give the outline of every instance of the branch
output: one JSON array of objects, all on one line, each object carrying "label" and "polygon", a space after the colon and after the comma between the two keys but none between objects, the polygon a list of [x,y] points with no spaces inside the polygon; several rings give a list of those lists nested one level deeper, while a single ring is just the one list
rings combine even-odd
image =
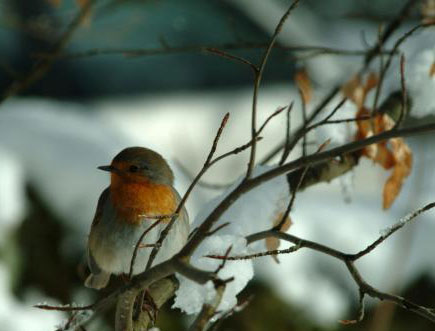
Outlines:
[{"label": "branch", "polygon": [[[421,29],[429,27],[435,25],[435,22],[430,22],[428,23],[418,24],[406,32],[399,38],[398,39],[394,45],[393,50],[394,52],[398,52],[397,51],[402,44],[403,43],[416,32]],[[381,93],[384,80],[386,73],[388,70],[390,66],[392,61],[393,55],[389,55],[391,56],[388,56],[387,60],[381,71],[378,85],[375,94],[375,104],[374,109],[372,109],[373,114],[376,110],[376,102],[378,99]]]},{"label": "branch", "polygon": [[204,304],[200,312],[195,320],[189,329],[189,331],[200,331],[205,330],[209,322],[214,316],[219,305],[222,299],[224,291],[227,283],[223,282],[216,286],[216,295],[211,304]]},{"label": "branch", "polygon": [[301,248],[300,246],[296,245],[293,246],[287,249],[274,250],[270,250],[263,252],[256,253],[247,255],[238,255],[234,256],[220,255],[207,255],[204,257],[221,260],[225,261],[230,260],[234,261],[239,260],[245,260],[257,258],[267,256],[274,256],[283,254],[287,254],[295,252]]},{"label": "branch", "polygon": [[402,97],[401,101],[401,105],[400,114],[398,119],[394,127],[396,128],[400,127],[405,116],[408,112],[408,96],[405,79],[405,59],[404,55],[401,55],[400,62],[400,71],[401,91]]},{"label": "branch", "polygon": [[[364,296],[367,295],[377,299],[390,301],[427,319],[435,323],[435,314],[434,310],[418,305],[399,296],[383,292],[376,289],[365,281],[354,264],[355,261],[371,252],[390,236],[410,222],[422,213],[435,207],[435,202],[432,202],[404,217],[391,227],[382,235],[365,249],[355,254],[350,254],[339,251],[324,245],[297,237],[290,234],[284,233],[273,229],[256,233],[246,237],[248,244],[271,237],[273,237],[294,243],[296,245],[286,250],[279,250],[262,253],[253,254],[249,256],[229,257],[226,259],[237,259],[252,258],[276,254],[286,254],[291,253],[301,248],[306,247],[341,260],[346,266],[352,277],[358,286],[360,297],[360,306],[357,320],[346,320],[341,322],[344,324],[352,324],[362,320],[364,316]],[[214,256],[209,257],[224,259],[227,257]]]},{"label": "branch", "polygon": [[[147,290],[152,299],[155,304],[157,309],[161,308],[175,293],[178,288],[178,280],[173,276],[161,280],[152,284]],[[139,316],[138,320],[134,322],[134,330],[147,330],[149,324],[153,321],[148,312],[142,312]]]},{"label": "branch", "polygon": [[[179,214],[182,210],[187,199],[195,186],[205,172],[209,169],[212,164],[212,159],[217,147],[220,138],[224,128],[229,118],[229,113],[226,113],[222,120],[219,128],[213,142],[209,153],[203,166],[203,167],[194,179],[181,200],[174,214]],[[176,216],[173,216],[168,224],[162,232],[156,244],[159,246],[154,247],[147,262],[146,270],[150,268],[158,252],[159,248],[162,244],[176,220]]]},{"label": "branch", "polygon": [[256,150],[256,143],[257,131],[256,127],[257,117],[257,110],[258,94],[260,85],[263,77],[263,73],[270,54],[276,42],[277,38],[290,14],[295,9],[299,2],[299,0],[294,0],[293,2],[284,14],[280,20],[275,30],[268,47],[267,47],[255,76],[253,92],[252,108],[251,121],[251,139],[253,143],[251,147],[251,151],[247,170],[245,179],[249,179],[251,177],[253,169],[255,164]]},{"label": "branch", "polygon": [[253,70],[254,74],[258,71],[258,69],[253,63],[242,57],[236,55],[230,54],[224,51],[220,50],[216,48],[212,48],[206,47],[204,50],[211,53],[230,60],[247,65]]},{"label": "branch", "polygon": [[[128,57],[137,57],[182,54],[191,53],[206,53],[211,49],[228,51],[233,50],[241,50],[264,49],[268,47],[270,43],[239,42],[241,43],[230,43],[203,45],[190,45],[175,47],[168,47],[168,46],[152,48],[101,48],[91,49],[79,52],[62,53],[57,56],[57,59],[71,60],[97,56],[118,55],[122,55]],[[368,50],[361,50],[341,49],[324,46],[289,46],[278,44],[274,48],[284,51],[291,52],[309,52],[308,56],[328,55],[345,56],[367,56]],[[42,59],[52,57],[52,54],[40,53],[35,56]],[[389,55],[392,50],[386,50],[381,53]]]},{"label": "branch", "polygon": [[191,238],[181,251],[180,256],[189,257],[202,241],[211,228],[218,220],[221,216],[240,196],[267,181],[279,176],[303,167],[309,166],[330,160],[343,155],[357,151],[369,145],[390,139],[396,137],[402,137],[435,131],[435,123],[425,125],[395,130],[386,131],[377,135],[361,140],[349,143],[327,151],[313,154],[299,158],[293,161],[277,167],[251,179],[243,181],[231,192],[221,202],[209,215],[199,227],[197,232]]},{"label": "branch", "polygon": [[413,220],[422,213],[431,209],[435,207],[435,202],[432,202],[417,210],[401,219],[390,227],[382,231],[382,235],[375,241],[365,249],[352,256],[351,259],[354,261],[366,255],[376,248],[380,244],[397,231],[399,230]]},{"label": "branch", "polygon": [[[381,53],[381,49],[380,45],[385,44],[391,36],[402,24],[404,20],[408,17],[411,10],[418,2],[418,0],[409,0],[402,8],[396,17],[392,19],[380,37],[378,42],[380,43],[371,48],[367,53],[365,57],[364,62],[359,74],[366,72],[374,58]],[[340,86],[335,86],[323,99],[307,119],[307,124],[310,124],[320,113],[324,108],[340,91]],[[260,164],[265,164],[277,155],[286,146],[286,142],[285,140],[274,148],[261,160]],[[295,132],[292,136],[289,149],[291,150],[296,144],[302,136],[304,132],[304,127],[302,124]],[[283,164],[287,158],[289,153],[285,151],[280,160],[280,164]],[[391,56],[395,54],[394,50],[390,52]]]}]

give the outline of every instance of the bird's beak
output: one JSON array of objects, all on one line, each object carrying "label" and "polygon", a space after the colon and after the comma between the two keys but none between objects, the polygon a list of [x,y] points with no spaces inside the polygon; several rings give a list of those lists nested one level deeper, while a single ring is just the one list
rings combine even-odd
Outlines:
[{"label": "bird's beak", "polygon": [[105,171],[112,172],[116,169],[114,167],[110,165],[105,165],[107,166],[102,166],[96,167],[99,169]]}]

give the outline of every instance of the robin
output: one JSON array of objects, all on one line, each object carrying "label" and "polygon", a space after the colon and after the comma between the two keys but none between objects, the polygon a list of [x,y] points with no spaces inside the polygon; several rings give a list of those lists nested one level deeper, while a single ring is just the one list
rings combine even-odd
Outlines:
[{"label": "robin", "polygon": [[[104,288],[108,283],[111,275],[129,274],[134,250],[141,236],[156,220],[155,216],[169,215],[174,213],[181,198],[173,186],[174,177],[170,167],[161,155],[149,149],[140,147],[131,147],[123,150],[113,159],[111,165],[97,168],[111,173],[111,183],[102,193],[99,198],[95,215],[91,227],[88,242],[88,263],[91,273],[84,283],[88,287],[98,289]],[[162,262],[170,258],[180,250],[187,241],[189,230],[189,219],[184,207],[156,255],[155,263]],[[166,218],[148,232],[143,239],[137,254],[133,268],[133,275],[143,272],[150,255],[152,245],[158,240],[161,232],[166,226],[170,218]]]}]

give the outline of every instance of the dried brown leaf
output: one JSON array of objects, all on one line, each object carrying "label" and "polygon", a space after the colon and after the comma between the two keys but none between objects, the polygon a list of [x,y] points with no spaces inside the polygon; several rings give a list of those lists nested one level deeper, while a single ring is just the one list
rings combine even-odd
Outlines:
[{"label": "dried brown leaf", "polygon": [[[363,149],[362,155],[372,160],[376,163],[380,165],[385,169],[392,169],[392,173],[384,185],[383,192],[383,208],[386,209],[390,208],[400,192],[404,179],[409,176],[412,166],[412,152],[402,138],[393,138],[386,142],[382,142],[377,144],[373,144]],[[357,131],[356,140],[365,139],[369,137],[392,129],[395,123],[387,114],[379,114],[372,119],[357,121]],[[358,112],[357,117],[365,116],[369,116],[369,110],[363,107]]]},{"label": "dried brown leaf", "polygon": [[[269,237],[265,239],[266,249],[270,251],[270,250],[274,250],[278,249],[280,245],[280,240],[277,238]],[[290,216],[287,216],[283,225],[281,228],[281,231],[286,232],[290,227],[292,223]],[[275,217],[273,221],[273,226],[275,226],[279,224],[282,219],[283,215],[283,212],[279,212]],[[277,255],[272,255],[272,257],[276,263],[279,263],[279,259],[278,259]]]},{"label": "dried brown leaf", "polygon": [[309,79],[307,71],[305,69],[301,69],[296,72],[296,73],[294,77],[295,82],[297,86],[300,90],[302,94],[303,100],[304,98],[304,103],[307,104],[311,101],[312,97],[312,89],[310,79]]},{"label": "dried brown leaf", "polygon": [[424,0],[421,7],[422,22],[423,24],[427,23],[431,23],[435,21],[435,0]]},{"label": "dried brown leaf", "polygon": [[365,100],[369,92],[378,85],[379,79],[376,73],[371,72],[367,77],[365,83],[363,81],[360,75],[356,75],[346,83],[342,86],[342,93],[357,106],[357,109],[364,107]]},{"label": "dried brown leaf", "polygon": [[433,78],[435,77],[435,62],[433,62],[430,68],[429,72],[429,76]]},{"label": "dried brown leaf", "polygon": [[391,146],[392,146],[395,163],[392,173],[386,182],[384,186],[383,195],[383,208],[386,209],[390,208],[400,192],[404,179],[409,176],[412,168],[412,151],[406,144],[402,138],[395,138],[390,140]]},{"label": "dried brown leaf", "polygon": [[361,83],[361,79],[360,75],[356,75],[344,84],[342,88],[342,92],[346,98],[347,98],[352,101],[357,105],[358,109],[361,108],[360,106],[363,100],[363,88]]}]

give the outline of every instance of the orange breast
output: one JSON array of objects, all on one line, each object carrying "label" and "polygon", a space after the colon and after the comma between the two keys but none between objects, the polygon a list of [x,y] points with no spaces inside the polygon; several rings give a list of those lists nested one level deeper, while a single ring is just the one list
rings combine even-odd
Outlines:
[{"label": "orange breast", "polygon": [[175,195],[172,189],[168,185],[155,184],[148,182],[117,182],[112,179],[111,188],[111,193],[112,201],[120,219],[132,224],[138,224],[145,216],[169,215],[173,213],[177,207],[177,203]]}]

